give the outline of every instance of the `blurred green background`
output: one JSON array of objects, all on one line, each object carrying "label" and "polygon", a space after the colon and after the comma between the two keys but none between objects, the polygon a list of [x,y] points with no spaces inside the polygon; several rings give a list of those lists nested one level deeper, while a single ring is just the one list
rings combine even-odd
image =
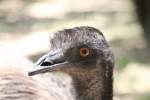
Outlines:
[{"label": "blurred green background", "polygon": [[122,100],[150,100],[150,52],[150,41],[149,43],[150,35],[150,27],[149,23],[150,15],[150,9],[147,7],[150,6],[149,0],[143,0],[143,2],[146,2],[147,6],[143,5],[142,0],[78,0],[18,0],[0,0],[0,46],[5,46],[11,48],[16,51],[20,53],[34,62],[43,54],[49,51],[49,37],[53,35],[53,33],[57,31],[65,28],[69,28],[77,26],[91,26],[99,29],[103,32],[111,47],[114,53],[115,57],[115,63],[114,88],[114,92],[115,98]]}]

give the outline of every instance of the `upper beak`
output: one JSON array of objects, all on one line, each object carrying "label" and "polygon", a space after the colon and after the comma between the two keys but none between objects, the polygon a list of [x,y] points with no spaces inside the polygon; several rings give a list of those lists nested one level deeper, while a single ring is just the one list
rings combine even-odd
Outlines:
[{"label": "upper beak", "polygon": [[42,57],[37,61],[33,67],[28,73],[29,76],[32,76],[38,74],[47,72],[51,71],[55,71],[59,70],[60,67],[65,64],[69,62],[66,62],[65,58],[62,51],[60,50],[56,50],[58,51],[54,51],[50,52]]}]

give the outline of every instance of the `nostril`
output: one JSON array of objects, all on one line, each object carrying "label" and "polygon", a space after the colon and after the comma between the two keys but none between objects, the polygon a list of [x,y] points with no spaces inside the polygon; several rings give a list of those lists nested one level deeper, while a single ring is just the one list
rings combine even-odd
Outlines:
[{"label": "nostril", "polygon": [[44,62],[40,64],[42,65],[40,66],[49,66],[53,64],[54,63],[48,62]]}]

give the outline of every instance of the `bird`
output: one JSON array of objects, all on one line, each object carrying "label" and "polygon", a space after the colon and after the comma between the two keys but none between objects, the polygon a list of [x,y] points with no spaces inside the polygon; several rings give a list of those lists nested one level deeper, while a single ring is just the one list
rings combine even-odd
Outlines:
[{"label": "bird", "polygon": [[[10,47],[4,46],[5,45],[0,45],[0,100],[74,100],[70,92],[71,87],[69,85],[69,80],[67,81],[63,81],[63,79],[58,77],[57,76],[52,74],[47,74],[49,75],[44,74],[44,76],[36,76],[30,77],[27,75],[28,69],[32,67],[33,65],[33,63],[28,59],[21,54],[16,50]],[[66,95],[62,94],[65,92]],[[67,77],[66,75],[65,79]]]},{"label": "bird", "polygon": [[[109,45],[102,32],[96,28],[88,26],[79,26],[75,27],[61,30],[54,33],[54,35],[50,40],[50,51],[39,59],[29,71],[28,74],[30,76],[35,76],[42,75],[50,73],[60,72],[66,74],[70,76],[72,81],[71,82],[72,89],[71,89],[70,93],[72,93],[74,100],[113,100],[113,77],[114,61],[114,57],[111,49]],[[64,90],[64,94],[65,96],[65,92]]]}]

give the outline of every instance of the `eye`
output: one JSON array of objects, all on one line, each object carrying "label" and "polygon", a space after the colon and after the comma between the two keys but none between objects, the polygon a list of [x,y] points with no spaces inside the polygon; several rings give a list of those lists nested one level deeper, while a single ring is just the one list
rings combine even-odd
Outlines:
[{"label": "eye", "polygon": [[88,56],[90,52],[89,48],[80,48],[80,56],[83,57],[87,57]]}]

